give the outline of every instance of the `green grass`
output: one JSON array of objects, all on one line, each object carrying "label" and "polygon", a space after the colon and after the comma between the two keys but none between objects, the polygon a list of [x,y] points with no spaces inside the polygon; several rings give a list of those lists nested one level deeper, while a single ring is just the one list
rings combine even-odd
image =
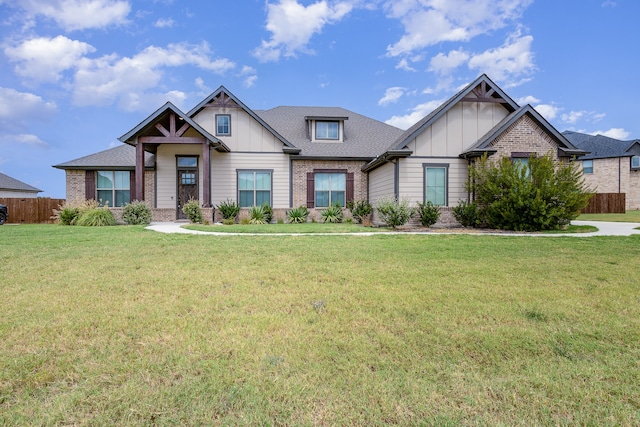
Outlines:
[{"label": "green grass", "polygon": [[640,223],[640,210],[630,210],[623,214],[582,214],[576,219],[582,221],[596,221],[619,222],[635,222]]},{"label": "green grass", "polygon": [[215,236],[154,233],[139,226],[94,228],[51,226],[2,226],[0,230],[0,425],[275,425],[300,426],[367,425],[560,425],[640,425],[640,286],[637,275],[640,258],[640,237],[551,238],[463,235],[285,236]]},{"label": "green grass", "polygon": [[549,230],[542,232],[545,234],[561,234],[582,233],[589,233],[598,231],[598,227],[587,225],[569,225],[566,229],[558,230]]},{"label": "green grass", "polygon": [[390,231],[386,228],[364,227],[358,224],[340,223],[304,223],[302,224],[245,224],[223,225],[209,225],[191,224],[183,226],[185,228],[202,231],[215,232],[238,233],[267,233],[271,234],[288,233],[302,233],[306,234],[311,233],[365,233],[385,231]]}]

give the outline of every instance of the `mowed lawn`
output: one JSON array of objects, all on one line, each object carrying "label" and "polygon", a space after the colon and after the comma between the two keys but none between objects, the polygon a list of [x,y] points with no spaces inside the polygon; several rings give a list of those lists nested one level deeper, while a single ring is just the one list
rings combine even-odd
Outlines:
[{"label": "mowed lawn", "polygon": [[0,226],[0,425],[284,425],[288,426],[493,425],[640,425],[640,237],[608,238],[482,236],[478,235],[318,236],[229,236],[167,235],[135,227],[88,228],[53,226]]}]

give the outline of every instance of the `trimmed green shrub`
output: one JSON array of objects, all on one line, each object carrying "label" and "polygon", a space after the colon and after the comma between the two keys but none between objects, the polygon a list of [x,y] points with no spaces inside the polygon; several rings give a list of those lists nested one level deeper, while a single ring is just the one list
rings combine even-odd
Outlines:
[{"label": "trimmed green shrub", "polygon": [[191,199],[184,205],[182,209],[185,214],[191,223],[203,223],[203,218],[202,211],[198,200],[194,199]]},{"label": "trimmed green shrub", "polygon": [[581,172],[574,162],[556,164],[551,154],[539,157],[530,157],[526,166],[513,162],[508,158],[502,158],[495,163],[487,161],[486,155],[470,168],[469,188],[475,194],[475,198],[480,208],[480,217],[489,227],[503,229],[522,231],[535,231],[555,229],[568,225],[588,203],[591,195],[585,183]]},{"label": "trimmed green shrub", "polygon": [[151,210],[148,205],[141,201],[133,201],[133,202],[126,204],[123,209],[122,218],[125,223],[129,225],[147,225],[151,222],[152,218],[152,214]]},{"label": "trimmed green shrub", "polygon": [[240,211],[240,206],[234,201],[227,199],[215,207],[222,213],[223,219],[231,219],[235,220],[238,215]]},{"label": "trimmed green shrub", "polygon": [[322,210],[320,214],[321,216],[321,222],[326,223],[342,223],[344,217],[341,205],[338,202]]},{"label": "trimmed green shrub", "polygon": [[108,208],[104,207],[98,207],[85,210],[81,212],[76,221],[76,225],[81,226],[111,226],[116,225],[116,221],[114,215]]},{"label": "trimmed green shrub", "polygon": [[266,202],[264,202],[261,206],[264,213],[264,219],[266,223],[271,223],[271,222],[273,218],[273,210],[271,206]]},{"label": "trimmed green shrub", "polygon": [[265,212],[264,205],[254,206],[249,209],[249,217],[250,215],[249,224],[267,224]]},{"label": "trimmed green shrub", "polygon": [[306,223],[309,213],[308,209],[304,206],[300,206],[300,207],[292,209],[287,212],[287,218],[289,223],[297,224],[302,223]]},{"label": "trimmed green shrub", "polygon": [[394,228],[406,224],[414,213],[414,209],[409,206],[409,200],[404,198],[398,201],[395,197],[386,197],[379,200],[376,204],[376,209],[381,220],[388,226]]},{"label": "trimmed green shrub", "polygon": [[366,200],[354,201],[352,200],[347,203],[347,207],[351,212],[352,216],[357,223],[362,223],[364,219],[369,218],[373,212],[373,209],[370,203]]},{"label": "trimmed green shrub", "polygon": [[467,227],[476,227],[481,224],[479,208],[476,202],[467,202],[463,200],[458,201],[458,205],[452,208],[452,213],[454,217],[462,226]]},{"label": "trimmed green shrub", "polygon": [[76,221],[80,214],[80,208],[77,206],[69,206],[65,204],[64,206],[60,206],[60,210],[57,213],[59,224],[64,225],[75,225]]},{"label": "trimmed green shrub", "polygon": [[418,202],[416,213],[420,222],[424,226],[429,227],[437,222],[441,214],[439,206],[434,205],[430,200],[425,203]]}]

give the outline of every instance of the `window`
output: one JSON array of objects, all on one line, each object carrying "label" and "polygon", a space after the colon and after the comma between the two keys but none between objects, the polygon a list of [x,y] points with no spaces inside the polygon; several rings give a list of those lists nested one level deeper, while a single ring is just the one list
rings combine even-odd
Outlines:
[{"label": "window", "polygon": [[631,161],[631,169],[640,169],[640,156],[635,155],[637,156],[632,156]]},{"label": "window", "polygon": [[216,115],[216,136],[231,136],[231,115]]},{"label": "window", "polygon": [[335,121],[316,121],[316,139],[320,139],[339,140],[339,123]]},{"label": "window", "polygon": [[180,168],[197,168],[197,162],[198,158],[196,157],[192,157],[178,156],[177,159],[177,167]]},{"label": "window", "polygon": [[582,160],[583,173],[586,174],[592,174],[593,172],[593,160],[584,160],[583,162]]},{"label": "window", "polygon": [[437,206],[447,206],[447,189],[448,169],[448,165],[424,165],[424,186],[425,192],[424,196],[425,202],[431,201],[430,202]]},{"label": "window", "polygon": [[315,173],[315,207],[328,207],[338,202],[343,207],[345,206],[346,188],[346,173]]},{"label": "window", "polygon": [[272,171],[238,171],[238,197],[240,207],[249,207],[262,205],[265,202],[271,205],[272,179]]},{"label": "window", "polygon": [[113,207],[121,207],[130,202],[130,171],[97,171],[97,199],[100,203],[102,205]]}]

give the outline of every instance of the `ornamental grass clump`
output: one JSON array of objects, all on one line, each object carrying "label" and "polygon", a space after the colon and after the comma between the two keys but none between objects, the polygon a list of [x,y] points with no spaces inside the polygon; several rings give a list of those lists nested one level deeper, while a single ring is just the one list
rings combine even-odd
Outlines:
[{"label": "ornamental grass clump", "polygon": [[264,205],[260,205],[258,206],[254,206],[249,209],[249,224],[267,224],[268,222],[266,216]]},{"label": "ornamental grass clump", "polygon": [[82,211],[76,221],[76,225],[81,226],[91,226],[95,227],[100,226],[111,226],[116,225],[116,221],[114,216],[112,212],[106,207],[95,207]]},{"label": "ornamental grass clump", "polygon": [[107,206],[101,207],[98,201],[91,199],[86,200],[76,199],[72,201],[67,201],[55,211],[55,216],[58,220],[59,224],[64,225],[99,226],[115,225],[116,221],[114,216]]},{"label": "ornamental grass clump", "polygon": [[342,223],[344,218],[344,217],[341,205],[339,203],[335,203],[325,209],[322,210],[320,214],[321,216],[321,222],[326,223]]},{"label": "ornamental grass clump", "polygon": [[152,214],[151,210],[147,204],[141,201],[133,201],[133,202],[126,204],[123,209],[122,218],[125,224],[132,225],[147,225],[151,222],[152,218]]},{"label": "ornamental grass clump", "polygon": [[228,199],[215,206],[221,213],[223,217],[223,220],[231,220],[235,221],[240,211],[240,206],[234,201]]},{"label": "ornamental grass clump", "polygon": [[306,223],[309,213],[308,209],[304,206],[300,206],[300,207],[292,209],[287,212],[287,219],[289,223],[293,224],[297,224]]}]

